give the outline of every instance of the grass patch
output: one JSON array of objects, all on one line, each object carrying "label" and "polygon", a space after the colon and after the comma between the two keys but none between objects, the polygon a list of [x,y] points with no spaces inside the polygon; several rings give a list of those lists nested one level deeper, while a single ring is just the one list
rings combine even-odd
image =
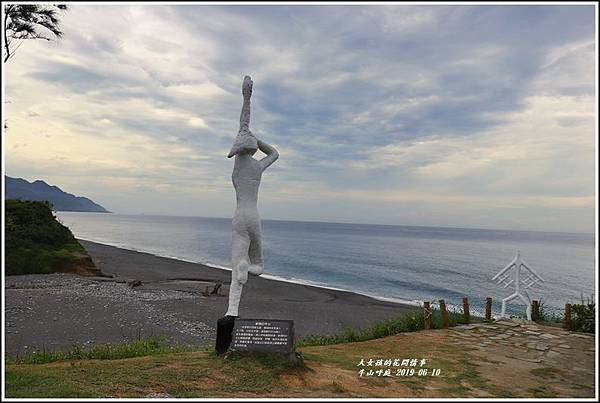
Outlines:
[{"label": "grass patch", "polygon": [[188,351],[191,350],[178,346],[168,346],[166,343],[166,338],[162,336],[154,336],[148,338],[135,340],[130,342],[120,343],[111,343],[99,344],[86,349],[76,346],[70,351],[46,351],[45,349],[32,351],[22,358],[8,359],[5,361],[9,363],[38,364],[69,360],[96,359],[109,360],[144,356],[163,353]]},{"label": "grass patch", "polygon": [[555,397],[558,395],[554,392],[546,387],[542,386],[541,387],[529,388],[528,391],[535,397]]},{"label": "grass patch", "polygon": [[552,367],[540,367],[542,368],[537,368],[533,369],[530,371],[533,375],[538,376],[544,378],[553,378],[560,375],[564,373],[564,371],[558,368]]},{"label": "grass patch", "polygon": [[334,393],[344,393],[348,390],[345,387],[335,381],[332,381],[332,389]]},{"label": "grass patch", "polygon": [[6,365],[6,396],[13,397],[143,397],[150,393],[168,393],[176,397],[215,397],[255,395],[274,393],[285,396],[286,388],[281,379],[282,374],[291,374],[302,375],[306,368],[301,358],[294,364],[284,357],[263,353],[237,352],[222,357],[206,350],[176,353],[165,351],[158,353],[155,348],[151,355],[122,359],[110,354],[111,359],[87,359],[30,364],[12,361]]},{"label": "grass patch", "polygon": [[[356,330],[347,326],[342,333],[337,335],[310,335],[297,341],[297,347],[325,345],[330,345],[363,341],[377,339],[405,332],[412,332],[424,329],[424,321],[423,314],[420,310],[405,313],[396,318],[392,318],[378,323],[368,328]],[[450,326],[454,326],[465,322],[462,313],[454,312],[448,312]],[[440,312],[436,309],[432,309],[432,329],[439,329],[443,327]]]},{"label": "grass patch", "polygon": [[[524,385],[501,386],[503,378],[500,372],[498,377],[485,361],[457,346],[445,333],[436,331],[401,335],[385,339],[345,344],[303,347],[298,362],[290,362],[286,357],[266,353],[248,352],[232,352],[219,357],[210,346],[187,352],[165,352],[120,359],[121,354],[99,357],[105,359],[63,359],[40,364],[11,361],[6,364],[5,385],[7,397],[89,397],[143,398],[152,393],[167,393],[175,397],[200,398],[247,398],[356,396],[367,397],[477,397],[483,394],[497,397],[554,396],[554,392],[547,388],[547,376],[558,376],[556,369],[522,370]],[[358,377],[358,363],[361,359],[426,358],[425,368],[441,370],[434,376]],[[514,369],[499,364],[500,369],[512,371]],[[584,394],[594,393],[591,387]]]},{"label": "grass patch", "polygon": [[273,392],[284,387],[280,378],[282,374],[300,374],[307,369],[301,356],[295,363],[281,355],[262,352],[236,351],[230,352],[222,356],[218,356],[213,350],[207,355],[210,360],[209,367],[218,370],[221,375],[225,377],[228,381],[221,384],[220,389],[223,392],[234,394],[238,392],[261,393],[266,393]]}]

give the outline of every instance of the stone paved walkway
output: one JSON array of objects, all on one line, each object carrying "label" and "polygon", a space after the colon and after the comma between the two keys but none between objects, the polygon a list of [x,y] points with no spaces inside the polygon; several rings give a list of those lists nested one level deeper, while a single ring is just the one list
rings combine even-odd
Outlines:
[{"label": "stone paved walkway", "polygon": [[[579,389],[586,395],[595,387],[595,338],[593,334],[567,331],[559,327],[540,325],[529,321],[503,319],[489,323],[478,323],[467,325],[461,325],[448,329],[448,334],[454,339],[456,344],[481,357],[492,358],[504,365],[492,365],[488,371],[499,371],[503,368],[506,385],[513,381],[516,386],[522,381],[518,374],[524,369],[543,378],[547,378],[547,387],[554,390],[560,395],[560,390],[566,386]],[[505,370],[511,366],[514,370]]]}]

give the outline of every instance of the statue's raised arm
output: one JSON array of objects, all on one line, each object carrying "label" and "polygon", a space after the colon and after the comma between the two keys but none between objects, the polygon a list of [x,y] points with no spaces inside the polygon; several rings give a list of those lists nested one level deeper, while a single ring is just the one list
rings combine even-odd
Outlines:
[{"label": "statue's raised arm", "polygon": [[249,126],[250,116],[250,99],[252,94],[252,90],[253,82],[250,76],[245,76],[242,87],[243,100],[243,104],[240,117],[240,131],[243,131],[244,129],[248,130]]},{"label": "statue's raised arm", "polygon": [[252,92],[253,81],[251,80],[250,76],[245,76],[242,86],[243,104],[240,116],[240,128],[233,145],[227,157],[230,158],[238,154],[253,153],[258,149],[257,140],[251,132],[249,128],[250,116],[250,99]]}]

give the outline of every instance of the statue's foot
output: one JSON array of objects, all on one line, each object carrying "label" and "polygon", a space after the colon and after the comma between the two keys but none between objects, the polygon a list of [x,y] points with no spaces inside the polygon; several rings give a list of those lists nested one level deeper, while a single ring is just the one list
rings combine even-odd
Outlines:
[{"label": "statue's foot", "polygon": [[248,272],[253,275],[258,276],[262,275],[263,273],[263,267],[262,265],[252,264],[248,266]]},{"label": "statue's foot", "polygon": [[237,274],[236,278],[240,283],[245,284],[246,283],[248,278],[249,266],[247,262],[246,261],[242,261],[236,266]]}]

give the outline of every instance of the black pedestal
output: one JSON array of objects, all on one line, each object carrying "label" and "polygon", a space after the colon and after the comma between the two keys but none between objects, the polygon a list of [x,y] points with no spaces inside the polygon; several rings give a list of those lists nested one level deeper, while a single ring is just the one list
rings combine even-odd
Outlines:
[{"label": "black pedestal", "polygon": [[228,349],[231,343],[232,339],[232,333],[236,317],[227,315],[217,320],[217,327],[216,344],[215,349],[218,355],[224,354]]}]

